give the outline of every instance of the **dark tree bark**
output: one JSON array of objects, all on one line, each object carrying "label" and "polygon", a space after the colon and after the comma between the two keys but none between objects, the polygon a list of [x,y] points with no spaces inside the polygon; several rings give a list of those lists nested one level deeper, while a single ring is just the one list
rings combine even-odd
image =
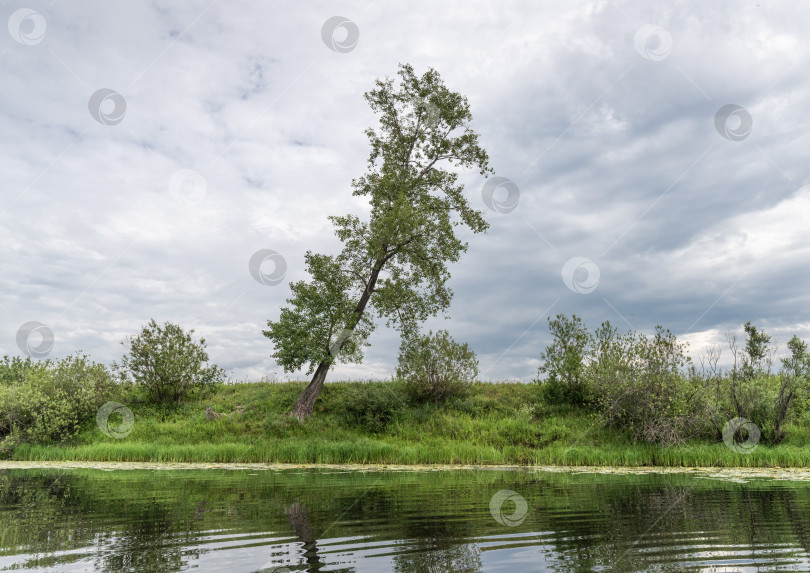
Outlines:
[{"label": "dark tree bark", "polygon": [[[330,359],[320,362],[309,385],[304,390],[293,408],[292,415],[299,420],[304,420],[312,416],[315,402],[323,388],[327,374],[334,357],[330,356]],[[370,277],[354,311],[355,318],[349,330],[353,330],[359,323],[365,311],[371,295],[375,288],[380,273],[384,265],[396,251],[393,251],[375,262]],[[333,355],[337,356],[346,339],[338,341],[336,349],[331,350]]]},{"label": "dark tree bark", "polygon": [[314,404],[322,389],[330,366],[330,362],[321,362],[318,366],[310,383],[306,388],[297,401],[292,412],[293,416],[299,420],[303,420],[311,416],[314,410]]}]

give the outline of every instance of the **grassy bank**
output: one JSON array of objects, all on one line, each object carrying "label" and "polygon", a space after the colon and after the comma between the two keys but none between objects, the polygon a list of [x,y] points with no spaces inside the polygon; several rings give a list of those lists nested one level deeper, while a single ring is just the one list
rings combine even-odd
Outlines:
[{"label": "grassy bank", "polygon": [[[12,460],[154,461],[159,462],[242,462],[396,464],[474,464],[664,466],[713,466],[724,467],[755,466],[810,467],[810,428],[790,427],[789,437],[777,447],[759,446],[749,454],[734,453],[721,442],[699,442],[667,447],[634,442],[623,432],[606,428],[598,414],[573,407],[550,408],[542,404],[535,384],[476,383],[466,397],[441,406],[411,406],[398,383],[327,383],[316,407],[315,417],[301,424],[287,415],[305,383],[258,383],[225,385],[206,398],[192,400],[178,407],[157,407],[132,401],[127,404],[136,415],[131,434],[119,440],[101,433],[94,423],[86,425],[71,442],[47,446],[20,443],[9,453]],[[222,415],[210,421],[204,413],[207,407]]]}]

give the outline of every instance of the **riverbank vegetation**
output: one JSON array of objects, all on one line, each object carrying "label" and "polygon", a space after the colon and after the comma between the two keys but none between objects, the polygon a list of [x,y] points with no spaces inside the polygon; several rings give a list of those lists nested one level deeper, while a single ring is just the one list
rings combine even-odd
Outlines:
[{"label": "riverbank vegetation", "polygon": [[[608,322],[590,332],[578,317],[558,316],[548,322],[554,340],[540,355],[542,364],[535,383],[474,382],[479,366],[471,349],[442,331],[419,336],[402,348],[397,375],[390,381],[326,383],[312,418],[302,422],[289,415],[305,382],[222,383],[217,366],[208,366],[203,341],[196,343],[180,329],[150,323],[127,347],[129,357],[110,370],[81,356],[42,362],[16,358],[0,361],[0,453],[5,459],[194,462],[250,462],[408,464],[511,464],[810,467],[810,412],[808,405],[808,356],[805,344],[794,336],[776,372],[767,334],[746,323],[746,340],[740,344],[729,334],[729,349],[735,362],[726,372],[718,368],[719,349],[712,349],[694,363],[686,354],[686,347],[660,326],[653,335],[617,332]],[[152,364],[152,352],[164,360],[157,370],[132,366]],[[113,404],[102,421],[97,414],[112,400]],[[171,389],[173,384],[185,389],[181,397]]]}]

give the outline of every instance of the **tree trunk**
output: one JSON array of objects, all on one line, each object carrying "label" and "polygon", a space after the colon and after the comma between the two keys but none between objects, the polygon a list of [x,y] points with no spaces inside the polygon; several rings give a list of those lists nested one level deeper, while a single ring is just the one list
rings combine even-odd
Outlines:
[{"label": "tree trunk", "polygon": [[[326,376],[332,360],[320,362],[311,381],[297,401],[292,413],[299,421],[305,420],[313,414],[315,402],[324,385]],[[383,266],[394,253],[390,253],[375,262],[368,282],[358,302],[354,312],[355,316],[354,322],[349,329],[353,331],[362,318]],[[339,345],[336,351],[330,351],[333,357],[337,356],[345,340],[339,341]]]},{"label": "tree trunk", "polygon": [[323,387],[330,364],[327,362],[320,362],[311,381],[299,398],[296,403],[292,413],[298,420],[304,420],[312,415],[315,402]]}]

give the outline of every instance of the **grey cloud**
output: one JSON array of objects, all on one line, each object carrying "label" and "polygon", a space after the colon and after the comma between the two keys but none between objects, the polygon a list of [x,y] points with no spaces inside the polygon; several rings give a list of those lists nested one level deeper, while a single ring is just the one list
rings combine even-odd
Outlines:
[{"label": "grey cloud", "polygon": [[[539,352],[548,339],[546,315],[577,313],[593,326],[604,320],[649,331],[657,322],[705,341],[752,318],[786,339],[792,331],[810,337],[804,240],[801,227],[799,189],[810,182],[806,159],[810,90],[807,82],[806,7],[799,5],[713,5],[682,1],[664,7],[631,0],[607,4],[576,2],[561,7],[525,2],[390,6],[321,3],[288,7],[192,2],[172,7],[132,3],[34,6],[48,22],[40,44],[24,46],[7,34],[0,39],[0,236],[6,252],[0,263],[0,352],[16,354],[15,332],[22,323],[37,319],[54,329],[54,356],[81,349],[108,363],[120,355],[119,340],[152,318],[178,321],[207,339],[213,357],[240,379],[279,374],[261,330],[289,296],[288,281],[304,279],[304,251],[335,253],[339,248],[326,215],[368,211],[363,202],[351,196],[350,181],[365,171],[368,146],[363,130],[375,121],[362,96],[379,76],[395,76],[398,61],[437,68],[449,87],[469,96],[475,123],[498,175],[514,180],[522,193],[514,212],[486,214],[492,225],[486,236],[463,234],[471,249],[453,270],[451,320],[433,319],[425,328],[446,328],[479,352],[488,377],[528,379],[535,375]],[[340,366],[331,377],[389,376],[395,368],[399,339],[382,325],[372,336],[365,364]],[[282,252],[289,266],[284,284],[259,286],[247,270],[248,259],[259,248]],[[600,284],[587,296],[569,291],[559,274],[566,259],[586,256],[600,267]],[[336,14],[353,20],[361,32],[357,46],[347,54],[330,51],[320,38],[322,23]],[[715,112],[729,102],[745,107],[754,119],[751,134],[741,142],[724,139],[714,128]],[[88,112],[88,98],[101,87],[116,90],[126,99],[126,115],[118,125],[101,125]],[[634,35],[645,24],[659,24],[672,36],[671,52],[661,61],[646,60],[635,50]],[[182,204],[169,191],[170,176],[185,168],[203,177],[207,193],[197,205]],[[480,192],[485,179],[469,173],[461,175],[473,206],[486,211]]]}]

